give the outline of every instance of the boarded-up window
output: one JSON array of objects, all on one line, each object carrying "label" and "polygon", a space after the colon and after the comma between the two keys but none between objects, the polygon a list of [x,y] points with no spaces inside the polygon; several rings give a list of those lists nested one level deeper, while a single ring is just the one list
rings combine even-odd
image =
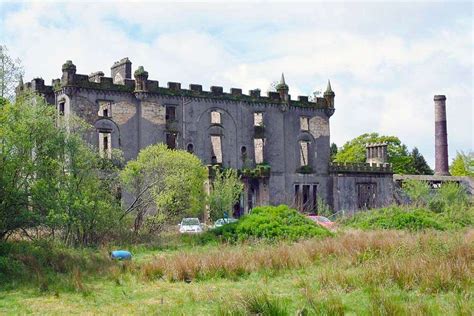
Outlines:
[{"label": "boarded-up window", "polygon": [[255,157],[255,163],[259,164],[264,162],[264,144],[265,142],[263,138],[256,138],[254,139]]},{"label": "boarded-up window", "polygon": [[305,131],[309,131],[309,117],[305,117],[303,116],[301,117],[300,118],[300,130]]},{"label": "boarded-up window", "polygon": [[165,117],[166,121],[171,122],[176,120],[176,107],[174,106],[166,106],[166,110]]},{"label": "boarded-up window", "polygon": [[111,133],[107,132],[99,132],[99,153],[102,158],[111,158],[112,143],[111,140]]},{"label": "boarded-up window", "polygon": [[111,117],[112,115],[111,110],[111,101],[99,101],[99,108],[98,115],[102,117]]},{"label": "boarded-up window", "polygon": [[309,142],[305,141],[301,141],[299,142],[300,156],[300,164],[301,166],[305,166],[309,165],[308,156],[308,152]]},{"label": "boarded-up window", "polygon": [[368,209],[375,208],[376,206],[376,183],[358,183],[357,185],[358,205],[358,209]]},{"label": "boarded-up window", "polygon": [[211,114],[211,124],[221,124],[221,115],[220,113],[216,111],[212,111]]},{"label": "boarded-up window", "polygon": [[254,126],[263,126],[263,112],[255,112],[254,115]]},{"label": "boarded-up window", "polygon": [[212,152],[212,157],[213,163],[222,163],[222,149],[221,136],[211,136]]}]

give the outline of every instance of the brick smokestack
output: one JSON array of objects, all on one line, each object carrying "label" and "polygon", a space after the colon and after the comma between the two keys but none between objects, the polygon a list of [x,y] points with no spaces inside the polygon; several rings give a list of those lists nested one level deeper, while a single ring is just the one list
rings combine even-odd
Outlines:
[{"label": "brick smokestack", "polygon": [[446,95],[434,95],[435,115],[435,175],[449,175],[448,154],[447,129],[446,110]]}]

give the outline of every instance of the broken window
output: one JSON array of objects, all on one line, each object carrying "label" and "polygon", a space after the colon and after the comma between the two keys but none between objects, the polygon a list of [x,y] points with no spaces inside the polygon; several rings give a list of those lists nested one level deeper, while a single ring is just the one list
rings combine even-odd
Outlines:
[{"label": "broken window", "polygon": [[111,133],[109,132],[99,132],[99,153],[102,158],[111,158],[111,152],[112,146],[111,137]]},{"label": "broken window", "polygon": [[109,101],[99,101],[99,108],[98,115],[101,117],[111,117],[111,102]]},{"label": "broken window", "polygon": [[187,146],[187,152],[192,153],[194,152],[194,147],[192,143],[189,143]]},{"label": "broken window", "polygon": [[222,151],[221,136],[211,136],[212,152],[212,163],[222,163],[223,159],[222,158]]},{"label": "broken window", "polygon": [[167,122],[171,122],[176,120],[176,107],[174,106],[166,106],[166,109],[165,118]]},{"label": "broken window", "polygon": [[317,184],[295,184],[294,187],[295,188],[294,195],[294,207],[300,211],[303,212],[311,213],[317,210]]},{"label": "broken window", "polygon": [[166,142],[168,149],[176,149],[176,136],[178,136],[174,133],[166,133]]},{"label": "broken window", "polygon": [[264,161],[264,146],[265,140],[262,138],[255,138],[254,140],[255,158],[255,163],[258,164],[263,163]]},{"label": "broken window", "polygon": [[263,112],[254,112],[254,126],[263,126]]},{"label": "broken window", "polygon": [[59,115],[64,116],[65,112],[65,102],[60,102],[58,107],[59,109]]},{"label": "broken window", "polygon": [[305,141],[301,141],[299,142],[300,156],[300,166],[305,166],[309,165],[308,156],[308,154],[309,142]]},{"label": "broken window", "polygon": [[211,124],[221,124],[221,113],[220,113],[216,111],[212,111],[211,114]]},{"label": "broken window", "polygon": [[303,131],[309,131],[309,117],[301,116],[300,119],[300,130]]}]

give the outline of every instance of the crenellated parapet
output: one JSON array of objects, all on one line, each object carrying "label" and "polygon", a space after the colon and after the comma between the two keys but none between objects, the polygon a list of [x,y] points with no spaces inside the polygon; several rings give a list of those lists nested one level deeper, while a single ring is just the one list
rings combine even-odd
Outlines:
[{"label": "crenellated parapet", "polygon": [[180,82],[168,82],[166,86],[160,86],[158,81],[148,79],[148,72],[141,65],[133,74],[135,79],[131,79],[131,62],[127,57],[113,64],[111,71],[112,77],[106,77],[102,71],[95,72],[89,75],[77,74],[75,65],[69,59],[62,67],[62,76],[60,81],[53,81],[54,90],[59,90],[63,87],[69,86],[87,89],[102,90],[115,92],[132,93],[138,92],[142,93],[181,97],[200,98],[230,101],[257,103],[279,104],[283,107],[298,107],[320,109],[324,109],[330,117],[334,111],[334,96],[327,95],[310,100],[308,96],[298,96],[297,100],[292,100],[282,74],[282,81],[278,86],[278,90],[274,92],[270,90],[266,95],[262,95],[259,89],[250,90],[247,95],[241,88],[232,88],[227,92],[220,86],[211,86],[208,91],[204,90],[201,84],[190,84],[188,88],[184,88]]},{"label": "crenellated parapet", "polygon": [[359,163],[340,163],[334,162],[329,164],[329,172],[332,173],[374,173],[393,174],[392,165],[388,163],[381,164]]}]

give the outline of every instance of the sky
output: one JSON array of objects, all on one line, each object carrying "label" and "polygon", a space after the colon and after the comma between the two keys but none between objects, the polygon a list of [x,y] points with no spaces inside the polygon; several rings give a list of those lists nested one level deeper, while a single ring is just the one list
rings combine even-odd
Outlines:
[{"label": "sky", "polygon": [[193,83],[202,84],[205,90],[213,85],[222,86],[226,92],[233,87],[246,91],[257,88],[267,92],[283,71],[293,99],[300,95],[310,95],[315,91],[325,91],[328,78],[336,95],[335,102],[336,111],[331,120],[331,141],[341,146],[352,138],[367,132],[398,136],[409,148],[417,146],[433,169],[434,165],[434,95],[443,94],[447,96],[449,159],[453,159],[457,151],[474,151],[473,104],[473,4],[469,2],[380,2],[273,2],[269,1],[225,2],[89,1],[68,1],[14,2],[2,1],[0,5],[0,43],[7,46],[11,56],[20,58],[25,69],[25,82],[40,76],[48,83],[61,76],[61,65],[67,60],[72,60],[82,75],[101,70],[108,76],[113,62],[125,57],[131,58],[133,70],[142,64],[149,73],[149,79],[158,80],[163,87],[169,81],[181,82],[183,86]]}]

